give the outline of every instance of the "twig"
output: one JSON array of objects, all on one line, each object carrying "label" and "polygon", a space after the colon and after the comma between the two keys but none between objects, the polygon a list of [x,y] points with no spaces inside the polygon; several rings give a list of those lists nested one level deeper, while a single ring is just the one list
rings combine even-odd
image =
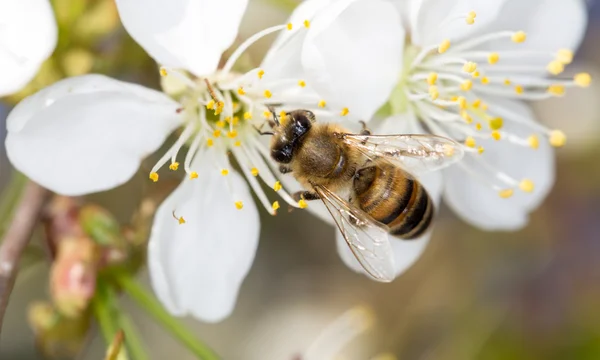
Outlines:
[{"label": "twig", "polygon": [[10,225],[7,230],[0,246],[0,332],[2,325],[3,319],[16,277],[19,258],[29,242],[46,198],[49,193],[47,190],[32,182],[28,182],[26,185],[15,211]]}]

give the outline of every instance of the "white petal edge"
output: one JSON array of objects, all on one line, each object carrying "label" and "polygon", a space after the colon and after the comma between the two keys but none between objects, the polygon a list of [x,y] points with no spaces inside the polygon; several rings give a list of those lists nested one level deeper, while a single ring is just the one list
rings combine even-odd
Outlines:
[{"label": "white petal edge", "polygon": [[[228,176],[237,198],[232,199],[225,179],[213,165],[210,156],[219,156],[221,163],[228,160],[222,155],[216,155],[211,152],[206,152],[196,157],[193,166],[200,176],[193,180],[187,179],[165,200],[156,213],[149,244],[148,261],[152,285],[157,296],[170,313],[179,316],[190,315],[207,322],[217,322],[222,320],[233,311],[241,284],[248,273],[253,262],[258,245],[260,226],[258,211],[248,188],[242,177],[235,172],[231,172]],[[172,214],[173,210],[179,216],[185,217],[186,223],[180,225]],[[233,201],[243,201],[244,206],[242,210],[237,210]]]},{"label": "white petal edge", "polygon": [[247,5],[247,0],[116,0],[119,13],[124,26],[130,34],[159,64],[187,70],[198,76],[206,75],[215,71],[222,54],[234,41],[243,15]]},{"label": "white petal edge", "polygon": [[382,0],[340,0],[321,10],[312,23],[305,40],[302,51],[302,61],[308,84],[324,98],[332,109],[341,109],[348,107],[352,118],[368,120],[387,100],[398,79],[401,70],[405,33],[401,23],[401,18],[392,3]]},{"label": "white petal edge", "polygon": [[53,52],[57,42],[58,31],[51,5],[48,0],[20,0],[16,1],[0,1],[0,79],[0,97],[16,92],[25,86],[35,76],[41,65]]},{"label": "white petal edge", "polygon": [[179,105],[162,93],[136,85],[116,80],[100,75],[85,75],[60,81],[26,98],[13,109],[7,120],[8,135],[5,143],[8,157],[14,166],[34,181],[51,190],[63,195],[76,196],[106,190],[124,183],[136,173],[142,159],[159,148],[166,138],[181,122],[181,117],[175,112]]}]

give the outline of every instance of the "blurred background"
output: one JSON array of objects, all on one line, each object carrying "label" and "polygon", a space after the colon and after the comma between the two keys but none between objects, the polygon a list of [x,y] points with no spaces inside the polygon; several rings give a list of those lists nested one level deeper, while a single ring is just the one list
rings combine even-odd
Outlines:
[{"label": "blurred background", "polygon": [[[524,230],[514,233],[493,233],[479,231],[459,220],[447,208],[441,210],[433,237],[423,256],[413,267],[391,284],[378,284],[349,270],[338,257],[334,240],[334,228],[305,212],[282,213],[274,218],[262,212],[262,234],[256,260],[241,290],[235,312],[220,324],[203,324],[188,318],[185,323],[225,359],[271,360],[276,359],[291,360],[308,348],[322,331],[345,311],[358,305],[367,305],[374,310],[377,318],[373,328],[356,339],[344,352],[344,359],[368,359],[378,354],[391,353],[399,359],[448,360],[487,359],[600,359],[600,165],[597,155],[600,150],[600,89],[597,83],[585,90],[575,88],[564,97],[534,105],[540,120],[555,128],[564,129],[569,139],[568,146],[558,151],[557,182],[543,206],[532,214],[530,223]],[[55,54],[28,88],[0,107],[0,118],[3,123],[11,101],[64,76],[92,72],[108,73],[118,78],[157,87],[158,78],[155,65],[121,28],[112,0],[54,0],[61,31],[71,31],[72,38],[61,40]],[[0,344],[0,359],[41,359],[27,320],[28,307],[34,301],[48,299],[48,263],[37,260],[34,250],[24,262],[7,311]],[[191,355],[124,297],[121,304],[132,314],[153,359],[194,359]],[[243,39],[261,28],[284,21],[295,1],[251,0],[239,37]],[[107,207],[123,222],[127,221],[139,202],[140,184],[148,179],[142,174],[116,190],[91,196],[90,200]],[[573,72],[583,69],[600,79],[600,4],[594,2],[590,7],[590,23],[586,37],[573,66]],[[106,348],[97,331],[92,331],[87,348],[77,359],[102,359]],[[270,43],[268,38],[250,49],[250,60],[257,62]],[[0,162],[0,184],[6,184],[9,166],[3,153]],[[73,12],[73,2],[92,9],[84,14]],[[4,122],[0,127],[0,136],[5,137]],[[143,270],[140,276],[147,283],[147,275]]]}]

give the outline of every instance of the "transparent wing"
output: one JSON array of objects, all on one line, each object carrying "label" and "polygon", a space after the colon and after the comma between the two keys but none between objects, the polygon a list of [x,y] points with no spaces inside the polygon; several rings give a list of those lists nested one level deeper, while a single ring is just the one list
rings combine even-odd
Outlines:
[{"label": "transparent wing", "polygon": [[370,135],[342,134],[341,137],[346,143],[358,149],[366,156],[372,159],[379,157],[383,158],[396,164],[414,175],[421,175],[425,173],[445,168],[457,162],[462,159],[464,155],[464,151],[460,144],[448,138],[432,135]]},{"label": "transparent wing", "polygon": [[395,276],[395,269],[394,258],[387,227],[373,219],[369,215],[345,201],[336,194],[322,186],[315,186],[314,188],[332,216],[350,249],[358,261],[367,273],[375,280],[382,282],[389,282],[393,280]]}]

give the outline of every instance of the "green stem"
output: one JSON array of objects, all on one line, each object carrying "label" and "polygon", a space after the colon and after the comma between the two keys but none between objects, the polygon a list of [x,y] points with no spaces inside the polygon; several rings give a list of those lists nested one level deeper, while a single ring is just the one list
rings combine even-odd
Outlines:
[{"label": "green stem", "polygon": [[124,274],[118,274],[114,278],[127,294],[134,300],[146,311],[155,318],[155,320],[165,327],[170,333],[200,359],[207,360],[217,360],[221,358],[211,349],[205,344],[201,342],[186,328],[177,320],[170,315],[154,297],[145,290],[128,275]]},{"label": "green stem", "polygon": [[10,182],[7,185],[2,193],[0,201],[0,240],[3,236],[6,229],[12,220],[12,214],[17,203],[23,191],[24,187],[27,182],[27,178],[22,174],[16,171],[12,173]]},{"label": "green stem", "polygon": [[119,324],[125,335],[125,343],[133,359],[138,360],[146,360],[149,358],[148,355],[144,349],[144,346],[138,334],[137,329],[134,324],[131,320],[130,317],[123,313],[121,313],[119,319]]},{"label": "green stem", "polygon": [[[112,289],[105,283],[99,279],[97,282],[96,294],[92,300],[92,307],[95,317],[98,322],[100,329],[106,344],[108,347],[112,343],[115,336],[119,330],[119,325],[118,316],[113,306],[111,295]],[[125,349],[121,349],[121,353],[125,355]],[[125,357],[128,358],[126,354]]]}]

